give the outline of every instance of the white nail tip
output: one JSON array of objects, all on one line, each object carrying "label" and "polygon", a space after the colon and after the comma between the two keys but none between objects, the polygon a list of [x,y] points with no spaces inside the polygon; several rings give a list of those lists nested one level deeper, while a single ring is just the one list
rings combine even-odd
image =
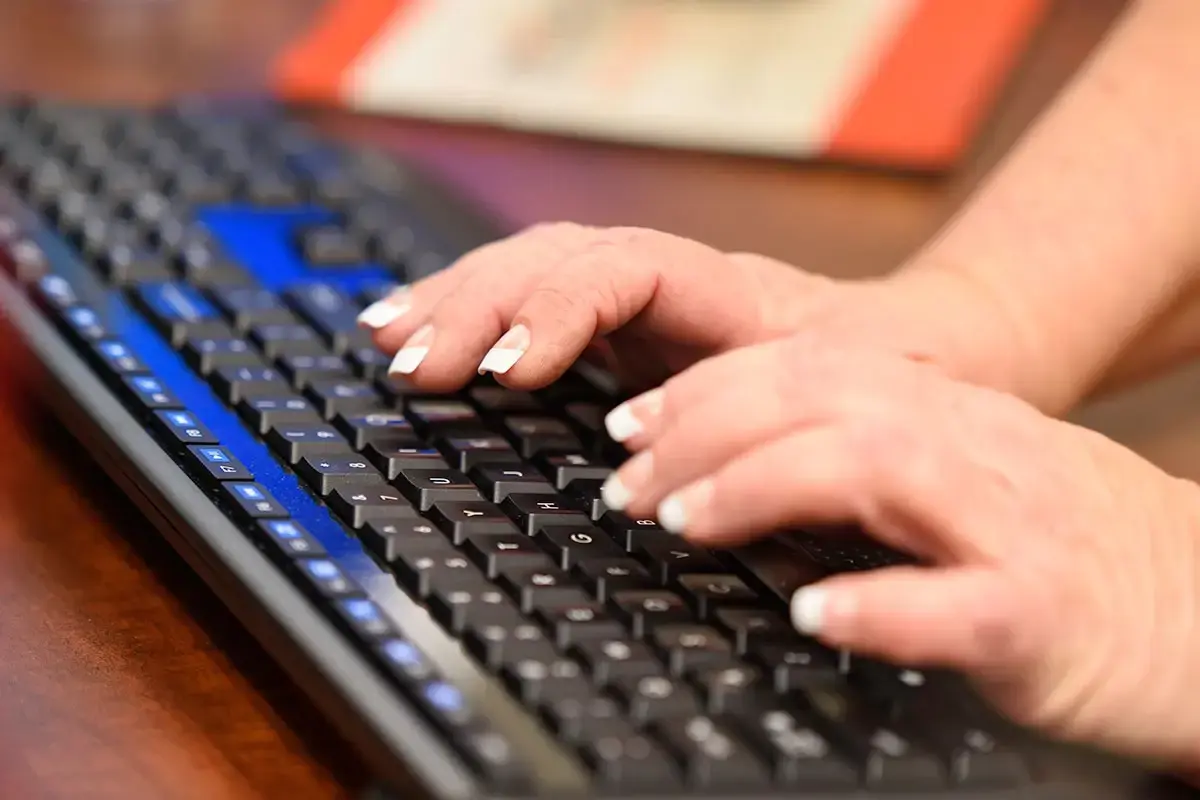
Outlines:
[{"label": "white nail tip", "polygon": [[791,616],[793,625],[800,633],[811,636],[819,633],[822,627],[827,596],[827,591],[817,587],[806,587],[799,590],[793,595],[790,606]]},{"label": "white nail tip", "polygon": [[524,354],[526,350],[520,349],[494,348],[489,350],[481,362],[478,370],[481,374],[487,372],[503,374],[510,370]]},{"label": "white nail tip", "polygon": [[659,505],[657,513],[659,524],[668,531],[674,533],[682,533],[686,527],[687,515],[683,500],[676,496],[670,496]]},{"label": "white nail tip", "polygon": [[430,348],[425,346],[403,348],[396,355],[389,368],[389,374],[410,374],[416,370],[428,354]]},{"label": "white nail tip", "polygon": [[361,312],[357,319],[359,324],[376,330],[384,328],[405,314],[411,307],[405,303],[398,304],[385,299],[371,305]]},{"label": "white nail tip", "polygon": [[629,404],[625,403],[612,410],[605,418],[605,426],[611,438],[618,442],[624,442],[641,431],[643,427],[632,411]]},{"label": "white nail tip", "polygon": [[614,473],[607,479],[601,488],[602,498],[606,506],[611,510],[621,512],[626,506],[633,495]]}]

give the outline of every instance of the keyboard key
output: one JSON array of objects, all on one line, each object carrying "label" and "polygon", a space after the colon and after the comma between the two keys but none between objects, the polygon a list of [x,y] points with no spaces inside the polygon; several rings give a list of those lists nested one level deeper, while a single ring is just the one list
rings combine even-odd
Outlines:
[{"label": "keyboard key", "polygon": [[751,647],[747,655],[749,659],[771,673],[776,691],[782,694],[809,686],[822,685],[840,680],[838,658],[836,653],[810,640],[802,640],[792,643],[767,643]]},{"label": "keyboard key", "polygon": [[489,578],[495,578],[501,571],[511,568],[532,568],[539,569],[549,567],[550,561],[546,554],[526,536],[518,532],[511,534],[473,534],[467,537],[463,543],[463,550]]},{"label": "keyboard key", "polygon": [[274,293],[262,288],[237,286],[217,286],[210,291],[215,304],[220,308],[239,333],[245,334],[253,327],[260,325],[279,324],[286,324],[295,318]]},{"label": "keyboard key", "polygon": [[304,391],[306,395],[324,419],[331,420],[339,414],[354,414],[376,409],[380,402],[380,398],[369,384],[359,381],[333,379],[313,380]]},{"label": "keyboard key", "polygon": [[737,717],[738,728],[746,734],[748,743],[770,764],[777,783],[804,789],[821,790],[854,789],[860,784],[857,770],[840,755],[825,736],[813,727],[812,721],[808,716],[789,709],[776,708]]},{"label": "keyboard key", "polygon": [[461,545],[472,535],[521,534],[507,517],[493,504],[480,500],[473,501],[442,501],[433,504],[428,511],[428,516],[452,541],[456,545]]},{"label": "keyboard key", "polygon": [[335,427],[347,438],[354,449],[363,450],[369,442],[389,439],[398,435],[406,440],[411,439],[414,443],[418,441],[408,420],[399,412],[380,410],[371,410],[364,412],[340,413],[334,420]]},{"label": "keyboard key", "polygon": [[288,353],[279,357],[276,362],[281,372],[294,388],[303,389],[315,381],[346,380],[350,378],[349,367],[341,357],[331,354]]},{"label": "keyboard key", "polygon": [[468,705],[466,699],[458,689],[450,684],[442,681],[431,681],[421,689],[418,696],[426,710],[441,724],[450,729],[463,728],[475,718]]},{"label": "keyboard key", "polygon": [[229,404],[233,406],[245,397],[256,395],[271,395],[288,394],[289,388],[278,371],[272,367],[250,366],[229,366],[217,368],[209,377],[213,390]]},{"label": "keyboard key", "polygon": [[477,466],[485,464],[508,463],[520,463],[520,457],[507,441],[501,437],[452,437],[441,438],[439,445],[448,462],[462,472],[468,472]]},{"label": "keyboard key", "polygon": [[322,423],[283,423],[273,425],[267,434],[266,440],[268,445],[289,464],[296,464],[307,455],[315,455],[345,453],[350,451],[346,442],[333,426]]},{"label": "keyboard key", "polygon": [[351,630],[363,638],[371,640],[394,636],[396,632],[392,624],[384,615],[379,606],[369,599],[356,597],[348,597],[335,602],[335,607],[343,620]]},{"label": "keyboard key", "polygon": [[644,643],[622,639],[593,639],[580,642],[572,648],[571,653],[583,663],[597,684],[602,685],[610,683],[622,678],[637,678],[663,674],[664,670],[660,661],[653,651]]},{"label": "keyboard key", "polygon": [[456,552],[437,554],[418,553],[406,555],[392,564],[398,581],[415,597],[424,598],[429,596],[435,585],[440,588],[478,589],[487,586],[486,580],[468,559]]},{"label": "keyboard key", "polygon": [[443,469],[402,469],[392,482],[405,497],[422,511],[427,511],[436,503],[443,501],[473,501],[482,499],[473,484],[461,473],[455,470]]},{"label": "keyboard key", "polygon": [[370,441],[362,452],[385,476],[390,481],[395,480],[405,470],[445,470],[449,467],[436,449],[425,447],[416,436],[397,431],[384,439]]},{"label": "keyboard key", "polygon": [[685,597],[695,610],[698,618],[706,620],[720,607],[730,605],[743,605],[755,602],[758,596],[739,578],[733,575],[713,574],[685,574],[678,577],[676,585],[681,594]]},{"label": "keyboard key", "polygon": [[345,357],[353,373],[362,380],[373,381],[385,374],[390,365],[391,359],[373,345],[353,347],[348,350]]},{"label": "keyboard key", "polygon": [[35,284],[32,294],[38,305],[51,312],[61,312],[78,303],[78,298],[73,288],[68,281],[60,276],[51,274],[44,277]]},{"label": "keyboard key", "polygon": [[578,663],[570,659],[560,657],[549,660],[533,659],[523,659],[502,668],[501,677],[514,695],[528,706],[534,707],[542,703],[551,703],[572,697],[587,696],[591,690],[591,686]]},{"label": "keyboard key", "polygon": [[700,705],[693,691],[686,684],[668,677],[652,675],[641,677],[617,677],[612,684],[613,695],[624,704],[631,717],[638,722],[687,716],[699,713]]},{"label": "keyboard key", "polygon": [[266,357],[273,360],[286,353],[310,353],[314,351],[320,352],[322,346],[314,331],[305,325],[293,322],[291,323],[270,323],[253,325],[249,331],[249,337],[262,351]]},{"label": "keyboard key", "polygon": [[499,590],[485,586],[471,589],[450,585],[446,586],[434,586],[428,600],[430,611],[442,627],[456,634],[462,631],[470,621],[486,618],[499,625],[504,621],[521,622],[520,614],[508,598]]},{"label": "keyboard key", "polygon": [[187,448],[187,452],[191,455],[194,467],[197,467],[213,481],[224,481],[228,480],[245,481],[253,481],[253,476],[249,470],[225,448],[216,446],[193,445]]},{"label": "keyboard key", "polygon": [[505,422],[505,427],[523,458],[531,458],[539,454],[552,452],[561,453],[577,452],[582,449],[582,444],[565,423],[549,417],[523,416],[511,416]]},{"label": "keyboard key", "polygon": [[499,503],[512,494],[528,494],[557,495],[552,485],[547,482],[539,472],[524,464],[491,463],[477,466],[470,471],[471,477],[475,480],[483,494],[494,502]]},{"label": "keyboard key", "polygon": [[148,409],[182,409],[182,404],[177,397],[173,394],[156,378],[149,375],[132,375],[124,378],[125,384],[142,407]]},{"label": "keyboard key", "polygon": [[498,573],[496,581],[518,604],[524,613],[528,613],[535,608],[546,608],[566,605],[578,602],[586,602],[590,600],[569,577],[566,573],[554,568],[548,568],[543,565],[535,566],[511,566],[505,565]]},{"label": "keyboard key", "polygon": [[240,416],[258,435],[265,435],[273,426],[292,423],[320,424],[320,418],[307,400],[296,395],[283,394],[252,396],[244,398],[238,403],[237,408]]},{"label": "keyboard key", "polygon": [[542,527],[555,526],[587,527],[591,524],[588,517],[567,505],[565,501],[548,495],[534,494],[508,494],[501,503],[502,510],[524,530],[532,536]]},{"label": "keyboard key", "polygon": [[541,410],[541,406],[531,394],[523,392],[519,392],[498,386],[484,386],[470,389],[469,398],[485,413],[497,414],[508,413],[535,413]]},{"label": "keyboard key", "polygon": [[288,516],[286,509],[262,486],[256,483],[231,482],[221,484],[221,488],[224,492],[225,496],[233,501],[234,506],[245,519],[256,520],[266,518],[284,518]]},{"label": "keyboard key", "polygon": [[386,638],[377,644],[376,649],[391,674],[395,676],[404,684],[409,686],[432,677],[435,668],[414,644],[398,637]]},{"label": "keyboard key", "polygon": [[412,519],[418,516],[416,510],[397,491],[385,486],[381,488],[375,486],[363,487],[353,487],[337,487],[328,497],[326,501],[332,511],[345,521],[351,527],[357,529],[374,520],[399,520]]},{"label": "keyboard key", "polygon": [[214,445],[218,443],[216,437],[187,410],[156,410],[153,419],[157,429],[175,443],[187,445],[197,444]]},{"label": "keyboard key", "polygon": [[761,670],[753,666],[735,665],[701,668],[692,671],[690,679],[700,690],[706,701],[708,712],[717,714],[736,711],[752,710],[763,703],[765,698],[773,699],[771,686]]},{"label": "keyboard key", "polygon": [[853,693],[831,684],[826,686],[805,688],[803,695],[816,715],[815,724],[841,751],[850,754],[861,767],[867,787],[871,789],[926,791],[944,788],[948,779],[941,761],[921,744],[911,739],[903,732],[887,725]]},{"label": "keyboard key", "polygon": [[798,635],[786,617],[777,612],[753,608],[717,607],[711,615],[711,621],[732,636],[736,652],[744,654],[757,644],[771,642],[789,643],[797,639]]},{"label": "keyboard key", "polygon": [[459,401],[451,400],[414,399],[407,402],[405,411],[420,435],[431,437],[451,434],[456,431],[476,432],[482,430],[482,422],[472,407]]},{"label": "keyboard key", "polygon": [[670,624],[655,627],[647,635],[666,661],[671,672],[677,676],[699,668],[722,667],[734,663],[733,647],[713,628],[707,626]]},{"label": "keyboard key", "polygon": [[635,544],[647,537],[653,538],[667,532],[654,519],[632,519],[618,512],[610,511],[601,517],[598,523],[601,528],[608,532],[617,544],[628,552],[632,551]]},{"label": "keyboard key", "polygon": [[288,558],[309,557],[319,558],[326,555],[325,548],[306,530],[298,523],[291,520],[268,519],[260,522],[259,527],[264,534],[267,541],[271,543],[276,551]]},{"label": "keyboard key", "polygon": [[575,643],[589,639],[607,639],[624,637],[625,632],[620,623],[608,616],[600,604],[589,602],[582,602],[565,605],[557,605],[534,609],[534,618],[546,627],[560,648],[566,648]]},{"label": "keyboard key", "polygon": [[685,772],[689,783],[698,787],[736,789],[740,791],[756,788],[765,788],[769,781],[767,768],[750,749],[737,733],[718,721],[706,716],[693,716],[676,720],[664,721],[655,725],[654,730]]},{"label": "keyboard key", "polygon": [[94,350],[108,369],[119,375],[146,374],[149,370],[126,344],[112,339],[93,342]]},{"label": "keyboard key", "polygon": [[490,670],[497,670],[504,662],[506,657],[511,661],[523,658],[553,658],[556,652],[553,646],[546,638],[541,628],[528,622],[509,626],[487,622],[469,625],[463,635],[464,646],[472,656]]},{"label": "keyboard key", "polygon": [[659,535],[661,536],[648,537],[635,542],[631,552],[635,557],[639,557],[663,584],[670,583],[676,576],[686,573],[711,573],[718,574],[726,572],[724,565],[714,557],[702,549],[692,545],[682,538],[671,534]]},{"label": "keyboard key", "polygon": [[312,489],[322,496],[328,495],[338,489],[352,490],[358,487],[384,486],[382,475],[360,456],[328,455],[314,455],[303,458],[295,467],[297,475],[307,482]]},{"label": "keyboard key", "polygon": [[[76,337],[85,342],[92,342],[107,338],[109,334],[96,311],[86,306],[78,305],[64,310],[62,317]],[[1,258],[4,251],[0,251]]]},{"label": "keyboard key", "polygon": [[602,602],[607,600],[617,592],[626,591],[641,591],[654,589],[658,584],[646,569],[636,560],[625,558],[587,559],[576,564],[574,574],[579,577],[587,588]]},{"label": "keyboard key", "polygon": [[385,562],[389,563],[397,559],[403,552],[412,553],[422,549],[445,551],[449,547],[445,537],[430,523],[418,517],[408,519],[380,519],[368,521],[357,533],[360,540],[369,550]]},{"label": "keyboard key", "polygon": [[298,563],[300,573],[312,588],[325,597],[335,599],[357,596],[361,595],[361,589],[351,580],[346,575],[336,563],[329,558],[304,558]]},{"label": "keyboard key", "polygon": [[472,763],[482,771],[488,784],[513,794],[524,794],[530,783],[529,772],[526,767],[517,760],[516,752],[507,738],[494,731],[484,730],[469,733],[459,741],[460,746]]},{"label": "keyboard key", "polygon": [[333,225],[322,225],[303,229],[297,233],[297,243],[303,257],[308,264],[315,267],[342,267],[360,265],[367,260],[367,250],[364,242],[343,228]]},{"label": "keyboard key", "polygon": [[230,334],[216,337],[205,334],[194,337],[190,337],[183,342],[182,354],[191,368],[206,377],[219,368],[238,367],[265,367],[262,357],[244,340],[233,338]]},{"label": "keyboard key", "polygon": [[215,322],[221,319],[218,310],[192,286],[175,282],[143,284],[137,288],[133,295],[139,306],[147,312],[154,323],[174,347],[179,347],[199,323]]},{"label": "keyboard key", "polygon": [[590,479],[575,479],[563,493],[575,506],[582,509],[593,520],[598,520],[606,514],[609,510],[603,499],[602,492],[603,481]]},{"label": "keyboard key", "polygon": [[580,453],[544,456],[538,459],[538,463],[550,477],[556,488],[560,490],[566,489],[574,480],[598,481],[602,483],[612,472],[611,467],[595,462]]},{"label": "keyboard key", "polygon": [[609,602],[613,607],[618,618],[624,621],[636,639],[646,635],[657,625],[682,623],[692,621],[692,614],[683,599],[677,594],[665,591],[652,590],[650,591],[618,591],[611,594]]},{"label": "keyboard key", "polygon": [[628,792],[646,793],[667,792],[679,787],[679,779],[671,761],[659,746],[645,736],[638,734],[623,736],[606,736],[585,744],[581,754],[585,762],[595,772],[597,780],[602,784]]},{"label": "keyboard key", "polygon": [[353,344],[370,345],[369,333],[358,328],[357,322],[358,306],[343,292],[330,284],[322,283],[293,285],[284,295],[285,300],[291,308],[314,328],[325,343],[334,352],[340,354],[346,352]]},{"label": "keyboard key", "polygon": [[551,525],[543,527],[534,534],[536,541],[553,556],[558,566],[564,569],[572,569],[579,561],[587,559],[621,558],[625,554],[601,531],[595,528]]}]

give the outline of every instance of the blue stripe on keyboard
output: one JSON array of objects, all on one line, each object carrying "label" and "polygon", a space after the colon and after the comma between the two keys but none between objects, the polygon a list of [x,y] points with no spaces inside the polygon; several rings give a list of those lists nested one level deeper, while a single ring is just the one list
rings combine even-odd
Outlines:
[{"label": "blue stripe on keyboard", "polygon": [[292,237],[297,230],[303,227],[338,221],[336,214],[318,207],[297,207],[275,210],[266,210],[250,206],[230,205],[197,210],[196,218],[214,234],[232,260],[249,271],[267,288],[278,291],[295,282],[305,280],[327,282],[353,294],[364,288],[383,282],[393,283],[396,279],[386,268],[377,264],[365,264],[360,267],[319,268],[306,264],[298,255]]}]

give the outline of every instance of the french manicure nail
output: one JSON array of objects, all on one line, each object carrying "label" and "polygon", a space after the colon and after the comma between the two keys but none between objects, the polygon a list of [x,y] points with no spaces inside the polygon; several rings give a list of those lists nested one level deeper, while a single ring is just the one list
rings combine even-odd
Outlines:
[{"label": "french manicure nail", "polygon": [[370,329],[379,330],[390,324],[412,309],[408,299],[410,293],[405,289],[401,289],[388,296],[372,304],[362,311],[356,319],[359,324]]},{"label": "french manicure nail", "polygon": [[511,369],[529,348],[531,339],[530,331],[525,325],[519,324],[507,331],[486,354],[480,364],[478,370],[480,374],[491,372],[499,374],[504,374]]},{"label": "french manicure nail", "polygon": [[419,366],[428,354],[432,343],[434,331],[432,325],[425,325],[419,329],[412,335],[395,356],[389,368],[389,374],[402,374],[407,375],[413,373]]},{"label": "french manicure nail", "polygon": [[645,428],[644,421],[650,420],[661,414],[663,402],[662,389],[655,389],[618,406],[605,417],[605,425],[610,437],[616,442],[623,442],[642,432]]},{"label": "french manicure nail", "polygon": [[602,499],[609,509],[619,512],[625,508],[632,497],[632,493],[615,472],[607,478],[601,488]]},{"label": "french manicure nail", "polygon": [[791,618],[794,626],[801,634],[812,636],[819,634],[823,626],[828,595],[826,590],[818,586],[809,586],[800,589],[794,593],[790,605]]},{"label": "french manicure nail", "polygon": [[623,511],[629,503],[645,486],[650,480],[652,473],[652,452],[646,451],[636,455],[617,471],[609,476],[601,488],[602,498],[610,510]]},{"label": "french manicure nail", "polygon": [[712,483],[708,480],[704,480],[688,488],[670,495],[660,503],[657,512],[659,524],[669,532],[682,534],[690,523],[707,508],[712,491]]}]

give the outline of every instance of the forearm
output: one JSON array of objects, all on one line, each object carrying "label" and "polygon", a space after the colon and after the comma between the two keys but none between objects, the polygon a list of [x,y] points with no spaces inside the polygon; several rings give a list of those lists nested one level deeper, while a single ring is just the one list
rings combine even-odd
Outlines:
[{"label": "forearm", "polygon": [[1132,8],[1105,45],[943,231],[901,272],[946,271],[973,285],[1005,320],[1010,341],[1001,351],[982,355],[974,377],[1014,392],[1053,412],[1063,411],[1094,387],[1125,349],[1134,341],[1150,346],[1160,360],[1170,356],[1146,329],[1190,285],[1200,258],[1200,114],[1195,113],[1195,83],[1200,77],[1200,4],[1194,0],[1144,0]]}]

